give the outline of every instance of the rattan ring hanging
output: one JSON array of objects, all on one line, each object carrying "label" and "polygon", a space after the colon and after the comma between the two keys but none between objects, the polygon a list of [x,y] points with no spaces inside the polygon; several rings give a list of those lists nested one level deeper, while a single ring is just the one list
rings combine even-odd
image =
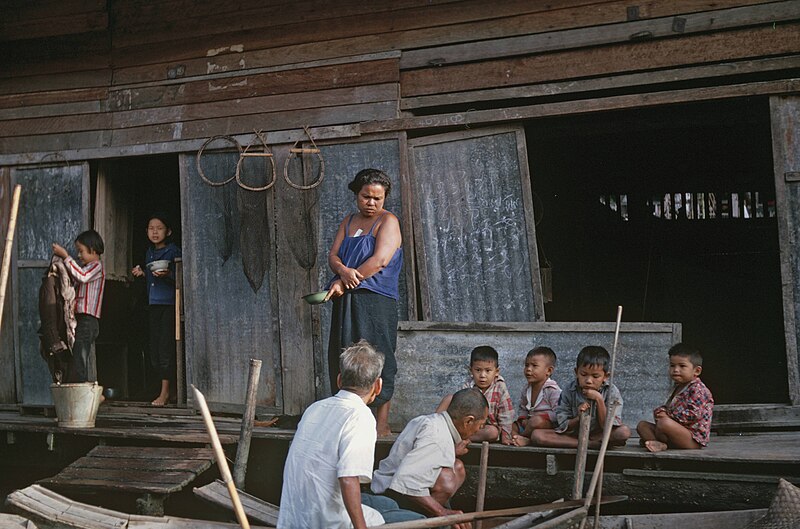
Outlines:
[{"label": "rattan ring hanging", "polygon": [[[304,126],[305,132],[314,148],[298,148],[297,146],[301,140],[296,140],[290,149],[290,155],[285,159],[283,174],[284,178],[288,185],[299,190],[309,190],[315,188],[321,184],[324,178],[324,160],[322,156],[321,151],[317,146],[310,134],[308,128]],[[288,174],[289,165],[292,158],[299,154],[316,154],[319,161],[319,176],[315,181],[307,185],[298,185],[291,181]]]},{"label": "rattan ring hanging", "polygon": [[[196,166],[198,173],[203,181],[207,184],[213,187],[223,186],[238,177],[238,167],[242,157],[242,148],[238,141],[234,137],[227,135],[217,135],[219,136],[214,136],[205,141],[196,156]],[[223,139],[235,145],[239,153],[239,162],[237,162],[237,169],[231,177],[221,182],[213,182],[206,177],[201,165],[201,157],[206,147],[211,143],[218,139]]]},{"label": "rattan ring hanging", "polygon": [[[235,177],[238,185],[242,188],[247,190],[256,192],[265,191],[272,187],[276,181],[276,166],[273,155],[269,148],[263,135],[260,131],[253,131],[261,143],[263,148],[263,152],[248,152],[253,145],[251,142],[241,153],[237,163]],[[269,159],[272,171],[272,178],[267,184],[261,187],[252,187],[243,183],[241,179],[240,168],[245,157],[265,157]]]}]

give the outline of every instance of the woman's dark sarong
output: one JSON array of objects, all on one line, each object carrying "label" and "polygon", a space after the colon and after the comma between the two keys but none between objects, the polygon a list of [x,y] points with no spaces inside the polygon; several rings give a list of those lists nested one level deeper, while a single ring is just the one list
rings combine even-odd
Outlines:
[{"label": "woman's dark sarong", "polygon": [[391,399],[394,391],[394,384],[397,367],[395,356],[398,317],[396,300],[365,289],[347,290],[344,295],[334,300],[331,321],[328,355],[331,389],[333,394],[338,392],[337,379],[339,372],[339,356],[345,348],[362,339],[366,340],[379,351],[385,355],[385,361],[382,373],[383,385],[382,391],[371,405],[377,407]]}]

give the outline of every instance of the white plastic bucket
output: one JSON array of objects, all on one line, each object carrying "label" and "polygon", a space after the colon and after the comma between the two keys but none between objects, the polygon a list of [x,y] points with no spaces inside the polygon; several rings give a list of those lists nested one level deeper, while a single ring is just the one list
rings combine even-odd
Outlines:
[{"label": "white plastic bucket", "polygon": [[100,404],[103,387],[94,382],[79,383],[51,384],[51,390],[59,426],[67,428],[89,428],[94,427],[97,413]]}]

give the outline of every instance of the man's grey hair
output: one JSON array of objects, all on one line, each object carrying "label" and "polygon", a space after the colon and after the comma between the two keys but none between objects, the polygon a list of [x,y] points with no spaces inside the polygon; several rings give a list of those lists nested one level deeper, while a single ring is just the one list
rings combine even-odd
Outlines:
[{"label": "man's grey hair", "polygon": [[459,420],[470,415],[480,419],[486,415],[488,408],[488,403],[485,397],[481,391],[473,387],[459,390],[454,394],[450,403],[447,409],[448,413],[453,420]]},{"label": "man's grey hair", "polygon": [[340,357],[341,388],[357,391],[368,391],[380,376],[384,363],[384,354],[378,351],[366,341],[362,339],[344,350]]}]

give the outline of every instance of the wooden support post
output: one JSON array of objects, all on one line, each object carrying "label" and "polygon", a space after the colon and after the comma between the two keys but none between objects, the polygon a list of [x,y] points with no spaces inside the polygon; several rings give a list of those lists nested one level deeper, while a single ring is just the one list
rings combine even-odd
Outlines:
[{"label": "wooden support post", "polygon": [[[484,507],[488,469],[489,441],[483,441],[481,447],[480,464],[479,468],[478,487],[476,501],[476,511],[482,511]],[[475,529],[481,529],[482,522],[479,519],[475,524]]]},{"label": "wooden support post", "polygon": [[182,335],[182,314],[183,310],[182,287],[183,280],[182,259],[176,259],[175,264],[175,284],[176,288],[175,303],[175,315],[176,365],[176,401],[178,406],[183,406],[186,404],[185,391],[185,370],[184,347]]},{"label": "wooden support post", "polygon": [[53,432],[46,434],[46,442],[47,450],[52,452],[53,450],[54,452],[54,441],[55,437]]},{"label": "wooden support post", "polygon": [[591,409],[583,412],[580,416],[578,443],[576,454],[576,459],[574,469],[574,475],[572,497],[573,501],[583,498],[584,479],[585,475],[591,422]]},{"label": "wooden support post", "polygon": [[237,453],[234,465],[233,475],[234,483],[238,489],[244,490],[247,465],[256,409],[257,396],[262,360],[250,359],[249,377],[246,396],[245,409],[243,414],[239,440],[237,448]]}]

